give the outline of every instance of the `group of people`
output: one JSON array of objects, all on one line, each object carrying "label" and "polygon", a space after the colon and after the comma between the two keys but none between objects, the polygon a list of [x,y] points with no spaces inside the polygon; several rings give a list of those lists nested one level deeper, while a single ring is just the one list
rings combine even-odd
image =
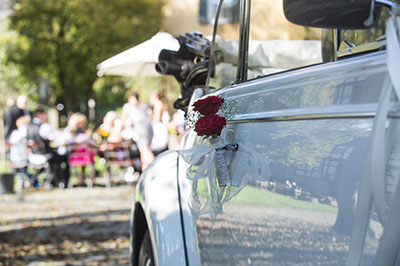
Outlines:
[{"label": "group of people", "polygon": [[[40,186],[38,176],[42,171],[46,171],[47,185],[52,186],[66,187],[69,181],[70,171],[70,165],[68,149],[68,145],[81,141],[91,141],[91,137],[85,133],[86,117],[82,114],[76,113],[71,115],[68,122],[68,126],[63,130],[59,130],[48,123],[47,112],[42,108],[38,108],[32,112],[27,111],[26,107],[27,101],[26,96],[22,95],[17,98],[15,102],[4,115],[5,135],[5,139],[9,146],[9,159],[11,168],[18,174],[21,180],[28,178],[32,186],[36,187]],[[35,173],[28,173],[28,167],[36,169]]]},{"label": "group of people", "polygon": [[[115,111],[110,111],[104,116],[103,121],[97,131],[98,135],[102,138],[103,143],[112,144],[123,142],[131,142],[134,144],[131,150],[131,157],[139,156],[142,169],[138,171],[146,169],[148,165],[152,162],[155,156],[164,151],[168,150],[168,132],[167,127],[170,121],[168,110],[168,106],[163,96],[158,92],[153,92],[150,97],[150,107],[139,100],[139,94],[133,91],[128,97],[128,101],[123,106],[121,116]],[[106,149],[107,145],[100,145],[100,153]],[[138,154],[134,153],[137,148]]]},{"label": "group of people", "polygon": [[9,153],[10,165],[21,177],[28,176],[27,167],[32,166],[37,169],[36,173],[30,176],[31,185],[35,186],[39,186],[37,178],[41,171],[45,170],[49,176],[54,176],[58,178],[48,181],[54,182],[59,179],[59,184],[67,184],[69,177],[69,167],[67,161],[67,154],[66,149],[63,149],[64,144],[67,140],[66,132],[60,131],[47,123],[47,114],[44,109],[38,108],[31,113],[26,110],[26,97],[22,95],[17,98],[16,104],[11,106],[9,110],[5,114],[4,119],[6,140],[9,145]]},{"label": "group of people", "polygon": [[[94,175],[94,157],[97,152],[102,157],[113,144],[124,142],[129,144],[131,158],[136,158],[139,163],[135,168],[139,171],[144,170],[153,160],[156,155],[168,149],[168,126],[170,122],[167,102],[160,92],[151,93],[150,106],[140,102],[138,93],[134,92],[128,96],[128,101],[123,106],[121,115],[114,111],[110,111],[104,116],[102,124],[94,131],[87,128],[87,121],[85,115],[78,113],[70,115],[67,126],[61,131],[47,123],[47,114],[41,107],[32,112],[27,111],[27,96],[21,95],[16,99],[5,114],[4,119],[6,141],[9,145],[9,158],[11,167],[20,175],[28,177],[32,186],[39,186],[37,175],[28,173],[28,166],[41,170],[35,172],[39,173],[44,169],[49,171],[51,186],[66,187],[69,181],[70,171],[71,166],[79,166],[83,168],[90,164]],[[79,182],[83,182],[84,168]]]}]

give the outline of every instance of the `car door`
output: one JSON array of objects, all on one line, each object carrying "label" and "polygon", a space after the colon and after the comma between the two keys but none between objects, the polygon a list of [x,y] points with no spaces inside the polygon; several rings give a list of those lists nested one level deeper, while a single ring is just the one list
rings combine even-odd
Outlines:
[{"label": "car door", "polygon": [[[271,174],[262,179],[250,179],[232,199],[222,204],[218,212],[209,211],[200,216],[188,204],[194,186],[186,177],[187,165],[180,158],[178,175],[182,194],[181,201],[189,265],[345,265],[353,230],[353,224],[360,183],[365,176],[367,149],[378,99],[387,70],[385,52],[381,40],[371,33],[373,29],[368,31],[324,32],[325,36],[332,34],[340,38],[339,52],[329,56],[321,54],[326,46],[318,50],[318,45],[312,41],[280,41],[273,40],[263,43],[257,39],[255,48],[250,45],[248,81],[229,85],[212,93],[237,103],[238,109],[234,117],[227,125],[231,138],[241,146],[251,150],[258,156],[262,156],[269,165]],[[372,263],[382,232],[382,227],[373,211],[369,219],[369,226],[362,256],[362,265],[368,265]],[[183,138],[182,150],[205,141],[192,130],[188,130]],[[210,193],[210,186],[204,178],[195,189],[203,206],[207,205],[207,197]],[[344,45],[355,41],[353,37],[368,36],[359,45],[374,43],[366,48],[350,51]],[[261,69],[251,68],[252,50],[258,63],[261,58],[273,63]],[[264,1],[252,1],[252,9],[258,11],[263,8]],[[317,36],[318,32],[311,29],[303,29],[303,36]],[[280,55],[283,46],[290,50],[288,55]],[[339,54],[338,60],[324,62],[323,58],[336,58]],[[271,29],[257,25],[254,29]]]}]

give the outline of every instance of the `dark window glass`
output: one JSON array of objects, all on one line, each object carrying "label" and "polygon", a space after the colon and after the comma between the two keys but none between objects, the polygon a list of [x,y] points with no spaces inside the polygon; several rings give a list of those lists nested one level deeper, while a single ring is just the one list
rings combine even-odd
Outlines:
[{"label": "dark window glass", "polygon": [[[339,30],[339,48],[338,57],[357,53],[366,52],[372,50],[376,50],[384,47],[385,43],[385,32],[386,22],[389,17],[389,13],[387,8],[383,7],[380,17],[377,23],[373,28],[366,30]],[[351,52],[348,52],[349,48],[353,48]],[[396,0],[395,2],[400,3],[400,0]]]},{"label": "dark window glass", "polygon": [[296,25],[288,21],[285,17],[283,11],[282,1],[251,0],[251,7],[250,38],[248,61],[248,79],[252,79],[258,77],[311,65],[322,63],[321,46],[321,39],[322,29],[307,27]]}]

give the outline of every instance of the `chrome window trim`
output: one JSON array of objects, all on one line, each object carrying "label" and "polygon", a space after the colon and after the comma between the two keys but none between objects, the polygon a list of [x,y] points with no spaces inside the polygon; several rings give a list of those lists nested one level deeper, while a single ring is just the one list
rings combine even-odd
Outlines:
[{"label": "chrome window trim", "polygon": [[235,83],[242,82],[247,80],[248,62],[249,37],[250,31],[250,18],[251,0],[241,0],[240,5],[240,10],[239,19],[240,23],[239,26],[240,30],[239,39],[238,64]]},{"label": "chrome window trim", "polygon": [[[336,119],[370,119],[375,117],[377,104],[373,104],[350,105],[343,105],[326,107],[316,107],[297,109],[286,109],[266,112],[249,114],[239,114],[226,123],[238,123],[261,122],[293,121],[298,120],[313,120]],[[389,113],[388,118],[396,119],[400,118],[400,104],[392,104],[390,108],[391,110]]]},{"label": "chrome window trim", "polygon": [[353,113],[331,113],[333,114],[327,113],[310,114],[292,115],[285,115],[262,117],[249,117],[241,119],[233,119],[226,122],[229,124],[241,123],[262,122],[273,122],[284,121],[307,120],[314,120],[337,119],[367,119],[375,117],[375,112],[355,112]]},{"label": "chrome window trim", "polygon": [[[376,112],[356,112],[352,113],[336,113],[328,114],[330,113],[311,114],[293,115],[279,116],[257,117],[251,117],[240,119],[233,119],[226,122],[229,124],[243,123],[266,122],[292,121],[305,120],[315,120],[338,119],[370,119],[375,117]],[[396,119],[400,119],[400,114],[388,114],[388,118]]]},{"label": "chrome window trim", "polygon": [[337,61],[338,57],[338,52],[337,52],[339,48],[340,44],[339,43],[340,38],[339,33],[340,33],[339,30],[335,29],[333,32],[333,50],[334,48],[333,57],[333,61]]},{"label": "chrome window trim", "polygon": [[373,43],[368,43],[361,45],[353,47],[349,47],[348,49],[338,50],[337,53],[337,57],[339,58],[343,57],[360,53],[371,52],[379,50],[381,48],[386,46],[386,40],[381,40],[383,41],[371,42]]}]

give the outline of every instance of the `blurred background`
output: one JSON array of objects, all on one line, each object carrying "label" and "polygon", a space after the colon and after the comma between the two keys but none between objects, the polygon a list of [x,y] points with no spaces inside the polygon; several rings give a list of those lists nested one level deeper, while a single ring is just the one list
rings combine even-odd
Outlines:
[{"label": "blurred background", "polygon": [[[205,36],[211,35],[218,0],[0,0],[0,265],[43,265],[44,261],[52,265],[112,265],[129,263],[129,233],[130,203],[135,189],[133,185],[137,180],[140,167],[132,168],[132,143],[122,144],[110,141],[111,132],[106,124],[112,120],[111,125],[116,126],[116,118],[122,118],[117,127],[121,127],[124,117],[124,105],[133,92],[138,92],[142,104],[152,110],[151,118],[157,111],[161,116],[152,122],[155,132],[161,132],[153,125],[162,123],[168,132],[168,149],[177,148],[183,129],[183,114],[173,108],[173,103],[180,95],[180,86],[173,76],[161,76],[155,72],[113,73],[101,68],[110,59],[129,49],[135,49],[161,32],[177,37],[196,30]],[[68,180],[52,179],[46,183],[46,166],[39,171],[30,165],[10,165],[10,145],[4,138],[3,118],[16,104],[17,97],[23,95],[26,105],[18,108],[35,116],[34,110],[45,109],[47,123],[56,130],[71,133],[72,117],[76,118],[74,138],[85,132],[90,138],[89,144],[97,149],[88,160],[93,172],[78,160],[71,160],[72,151],[60,155],[63,159],[56,170],[68,173],[71,166],[71,178],[74,189],[46,189],[51,188],[67,188]],[[321,31],[291,24],[283,17],[282,0],[252,0],[250,40],[321,40]],[[239,0],[225,0],[220,19],[218,34],[223,40],[237,40],[239,32]],[[153,59],[143,62],[133,56],[137,63],[150,63],[150,69],[154,68],[160,47],[154,50],[150,44],[147,54],[138,53]],[[83,176],[102,177],[103,181],[90,180],[86,182],[87,187],[79,186],[78,173]],[[57,144],[55,139],[48,139],[56,150],[63,146],[74,148],[73,145]],[[157,150],[152,148],[154,155],[166,149],[163,147]],[[165,42],[156,39],[156,44],[162,46]],[[30,178],[27,186],[20,182]],[[77,127],[80,117],[83,127]],[[14,171],[23,175],[20,180]],[[37,180],[31,180],[34,175],[39,175]],[[163,96],[154,101],[154,95]],[[114,148],[103,146],[112,143]],[[126,149],[129,158],[124,158]],[[119,176],[120,180],[110,180]],[[142,150],[140,156],[143,164]]]},{"label": "blurred background", "polygon": [[[109,76],[98,77],[96,66],[100,62],[149,39],[160,31],[177,36],[193,31],[201,32],[205,37],[212,33],[213,18],[218,1],[214,0],[142,0],[138,1],[124,0],[113,1],[91,0],[0,0],[1,25],[0,40],[0,91],[3,96],[14,94],[25,94],[31,99],[28,103],[28,109],[34,109],[39,103],[55,109],[59,112],[60,127],[65,126],[68,114],[75,112],[89,114],[88,99],[95,100],[95,117],[92,123],[99,123],[106,112],[121,106],[129,92],[133,90],[138,91],[143,101],[147,101],[152,90],[163,90],[170,104],[178,97],[179,87],[173,78],[157,76],[135,76],[131,77]],[[310,29],[293,25],[284,19],[282,8],[282,0],[258,0],[252,2],[252,14],[251,39],[257,40],[280,39],[317,39],[321,36]],[[239,8],[239,0],[231,0],[224,3],[225,10],[218,33],[223,39],[238,39],[238,16],[232,16],[231,10]],[[1,97],[1,110],[6,107],[6,97]]]}]

